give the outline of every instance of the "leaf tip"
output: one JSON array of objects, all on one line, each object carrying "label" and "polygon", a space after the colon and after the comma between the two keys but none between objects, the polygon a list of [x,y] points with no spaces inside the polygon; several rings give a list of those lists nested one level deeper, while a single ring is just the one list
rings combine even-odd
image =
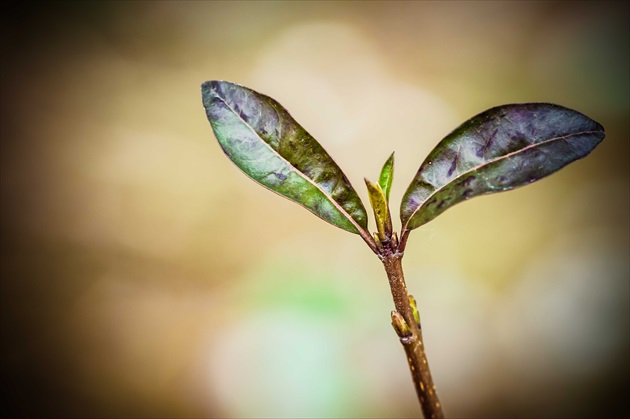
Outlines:
[{"label": "leaf tip", "polygon": [[205,93],[206,92],[213,91],[219,82],[216,80],[207,80],[209,81],[204,81],[201,85],[201,91]]},{"label": "leaf tip", "polygon": [[381,193],[383,193],[383,191],[379,183],[377,182],[373,182],[366,178],[364,178],[364,180],[366,184],[369,191],[373,191]]}]

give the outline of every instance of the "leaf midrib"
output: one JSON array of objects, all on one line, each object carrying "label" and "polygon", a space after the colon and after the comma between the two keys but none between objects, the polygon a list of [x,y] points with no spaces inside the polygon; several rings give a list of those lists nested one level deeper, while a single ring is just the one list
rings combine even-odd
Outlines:
[{"label": "leaf midrib", "polygon": [[604,131],[598,130],[591,131],[586,131],[568,134],[563,136],[553,138],[536,143],[531,144],[527,146],[491,160],[467,170],[433,191],[430,195],[426,197],[422,203],[415,209],[409,217],[402,230],[407,230],[410,221],[429,199],[438,193],[450,184],[456,181],[460,178],[470,173],[478,170],[490,164],[494,163],[503,159],[507,159],[513,155],[520,153],[532,148],[556,141],[566,140],[571,137],[592,134],[601,133]]},{"label": "leaf midrib", "polygon": [[[350,221],[361,235],[364,235],[365,231],[344,208],[324,191],[318,184],[303,173],[277,151],[272,148],[256,131],[248,122],[243,119],[240,115],[224,98],[220,96],[216,90],[212,89],[213,95],[223,102],[232,113],[246,126],[250,129],[250,130],[263,144],[297,172],[302,178],[315,187]],[[257,182],[267,189],[279,195],[284,196],[274,190],[259,182]],[[312,211],[304,205],[297,201],[293,201],[310,211]]]}]

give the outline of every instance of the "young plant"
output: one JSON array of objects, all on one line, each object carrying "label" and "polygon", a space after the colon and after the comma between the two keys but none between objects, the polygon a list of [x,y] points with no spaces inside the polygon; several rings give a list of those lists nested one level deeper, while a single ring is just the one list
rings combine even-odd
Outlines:
[{"label": "young plant", "polygon": [[603,126],[578,112],[550,103],[534,103],[503,105],[488,110],[466,121],[443,139],[425,159],[403,196],[400,211],[402,226],[400,235],[393,231],[389,199],[394,167],[393,153],[384,164],[377,184],[365,179],[376,222],[377,232],[370,234],[367,227],[368,217],[364,206],[344,173],[316,140],[275,100],[245,87],[225,81],[209,81],[202,84],[203,105],[216,137],[225,154],[246,174],[261,185],[301,205],[322,219],[342,229],[359,235],[383,263],[388,278],[395,307],[391,314],[392,325],[404,349],[423,414],[427,418],[445,417],[432,379],[426,356],[416,301],[407,291],[401,262],[410,231],[430,221],[455,204],[477,196],[509,190],[536,181],[589,154],[605,137]]}]

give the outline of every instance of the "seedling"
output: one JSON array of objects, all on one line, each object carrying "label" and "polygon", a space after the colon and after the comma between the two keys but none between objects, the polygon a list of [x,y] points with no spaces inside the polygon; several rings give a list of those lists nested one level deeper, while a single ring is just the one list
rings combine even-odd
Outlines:
[{"label": "seedling", "polygon": [[251,178],[263,186],[301,205],[322,219],[342,229],[359,235],[383,263],[388,278],[395,307],[391,314],[392,325],[405,351],[411,374],[423,413],[426,418],[443,418],[444,414],[431,375],[425,351],[416,300],[407,291],[401,262],[410,232],[432,220],[453,205],[477,196],[509,190],[534,182],[589,154],[603,139],[605,134],[602,126],[579,112],[549,103],[510,104],[492,108],[466,121],[443,139],[430,153],[420,167],[404,195],[400,207],[401,233],[393,231],[389,203],[394,167],[393,153],[384,164],[377,183],[365,179],[376,222],[376,232],[372,235],[368,230],[368,218],[364,205],[343,172],[318,142],[274,99],[237,84],[223,81],[209,81],[202,84],[203,104],[217,140],[228,158]]}]

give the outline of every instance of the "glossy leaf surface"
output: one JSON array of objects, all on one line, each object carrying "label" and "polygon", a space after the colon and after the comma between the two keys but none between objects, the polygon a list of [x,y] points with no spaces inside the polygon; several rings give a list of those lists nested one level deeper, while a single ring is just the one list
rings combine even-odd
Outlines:
[{"label": "glossy leaf surface", "polygon": [[403,197],[401,205],[401,218],[404,230],[411,230],[426,223],[457,203],[481,195],[509,190],[536,181],[589,154],[604,138],[604,127],[581,113],[557,105],[542,103],[531,103],[499,106],[485,111],[462,124],[439,143],[422,164]]},{"label": "glossy leaf surface", "polygon": [[385,195],[387,202],[389,202],[389,198],[391,187],[393,182],[394,164],[394,153],[392,153],[383,166],[379,178],[379,184]]},{"label": "glossy leaf surface", "polygon": [[384,192],[379,184],[375,184],[366,179],[365,180],[369,195],[370,202],[374,212],[379,237],[382,242],[390,239],[392,232],[392,226],[388,203]]},{"label": "glossy leaf surface", "polygon": [[317,141],[297,123],[281,105],[271,98],[239,85],[222,81],[209,81],[202,84],[203,104],[217,139],[226,155],[244,172],[251,178],[267,188],[301,205],[328,222],[345,230],[355,233],[367,227],[367,214],[359,197],[342,171]]}]

